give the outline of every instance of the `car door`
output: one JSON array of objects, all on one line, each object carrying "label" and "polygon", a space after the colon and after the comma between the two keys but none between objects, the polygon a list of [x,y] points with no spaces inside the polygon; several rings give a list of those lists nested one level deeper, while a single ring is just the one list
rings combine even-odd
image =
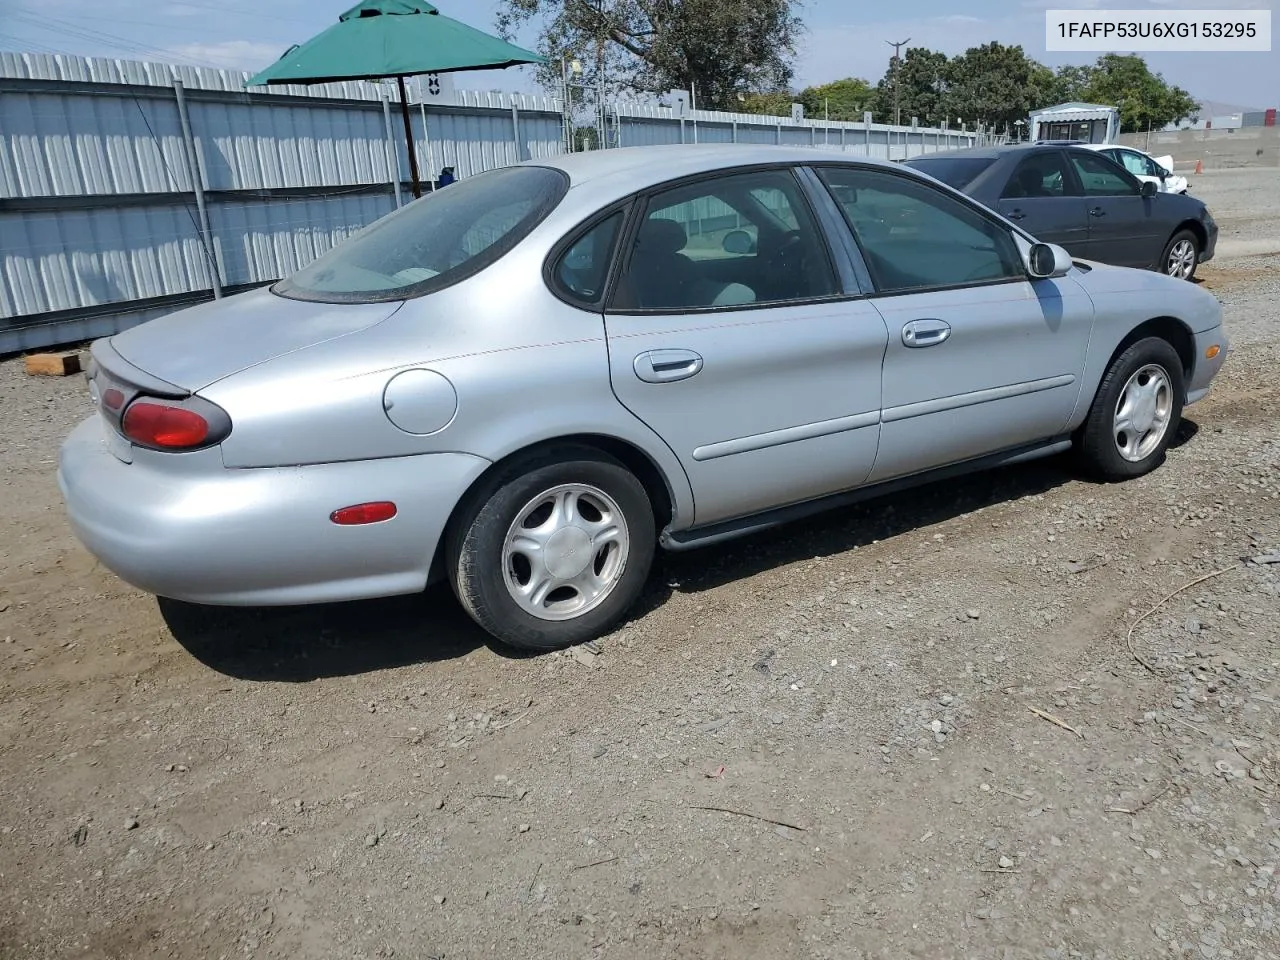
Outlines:
[{"label": "car door", "polygon": [[1061,245],[1074,256],[1087,257],[1089,224],[1085,201],[1076,188],[1076,182],[1067,172],[1064,157],[1059,149],[1030,152],[1017,163],[1003,188],[997,206],[999,212],[1042,241]]},{"label": "car door", "polygon": [[878,446],[881,366],[888,334],[879,312],[856,290],[846,292],[825,235],[794,169],[776,167],[722,172],[661,188],[641,198],[624,243],[624,256],[605,317],[612,386],[619,400],[666,441],[686,469],[695,499],[695,523],[700,526],[848,489],[861,484],[871,471]]},{"label": "car door", "polygon": [[1077,178],[1080,191],[1085,199],[1089,222],[1089,256],[1097,261],[1124,266],[1148,267],[1158,259],[1165,239],[1155,209],[1155,197],[1142,197],[1141,183],[1118,164],[1099,154],[1085,150],[1068,150],[1070,168]]},{"label": "car door", "polygon": [[[1077,401],[1094,313],[1092,301],[1072,278],[1030,280],[1011,232],[978,205],[922,180],[895,171],[834,165],[821,167],[820,175],[843,208],[874,286],[873,301],[885,320],[890,335],[884,361],[880,447],[869,482],[887,480],[1057,437],[1065,427]],[[895,218],[898,229],[883,229],[884,211],[910,211]]]}]

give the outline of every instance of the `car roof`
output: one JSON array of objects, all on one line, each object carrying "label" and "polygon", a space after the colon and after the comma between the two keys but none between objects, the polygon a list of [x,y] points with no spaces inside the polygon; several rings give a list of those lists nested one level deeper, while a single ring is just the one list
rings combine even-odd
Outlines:
[{"label": "car roof", "polygon": [[775,163],[791,164],[832,162],[892,169],[898,169],[900,165],[876,158],[817,147],[723,144],[687,144],[625,147],[563,154],[523,161],[524,165],[551,167],[565,172],[574,186],[590,183],[601,186],[606,182],[622,181],[633,191],[677,178],[734,166]]}]

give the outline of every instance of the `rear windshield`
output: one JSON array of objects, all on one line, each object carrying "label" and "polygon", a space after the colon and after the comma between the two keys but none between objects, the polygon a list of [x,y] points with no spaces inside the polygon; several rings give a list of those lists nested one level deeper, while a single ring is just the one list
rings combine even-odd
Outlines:
[{"label": "rear windshield", "polygon": [[907,164],[961,191],[985,170],[995,162],[995,158],[984,158],[962,157],[955,158],[939,157],[920,157],[907,160]]},{"label": "rear windshield", "polygon": [[489,171],[443,187],[374,222],[271,288],[274,293],[290,298],[326,302],[376,302],[413,298],[447,287],[478,272],[510,250],[550,213],[568,190],[568,179],[562,172],[545,167],[519,166]]}]

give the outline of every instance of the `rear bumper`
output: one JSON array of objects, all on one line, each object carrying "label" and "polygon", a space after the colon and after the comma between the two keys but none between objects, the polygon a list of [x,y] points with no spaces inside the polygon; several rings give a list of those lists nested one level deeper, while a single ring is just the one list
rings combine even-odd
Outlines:
[{"label": "rear bumper", "polygon": [[[1222,324],[1194,336],[1194,345],[1196,361],[1188,384],[1185,405],[1191,405],[1204,398],[1208,394],[1212,381],[1221,369],[1230,351],[1230,345],[1225,329]],[[1210,360],[1205,353],[1213,346],[1217,346],[1220,350],[1215,357]]]},{"label": "rear bumper", "polygon": [[[78,425],[60,450],[58,477],[72,530],[84,546],[119,578],[149,593],[191,602],[227,605],[287,605],[349,600],[416,592],[425,587],[435,551],[455,503],[489,464],[481,458],[455,453],[286,468],[226,469],[216,448],[191,454],[135,452],[134,462],[126,465],[106,448],[104,424],[97,415]],[[361,526],[337,526],[328,517],[339,507],[379,500],[395,501],[399,513],[389,521]]]}]

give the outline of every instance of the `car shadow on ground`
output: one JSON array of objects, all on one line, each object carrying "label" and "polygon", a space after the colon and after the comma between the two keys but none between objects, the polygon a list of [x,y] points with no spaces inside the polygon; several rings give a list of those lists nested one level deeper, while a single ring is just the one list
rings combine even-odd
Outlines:
[{"label": "car shadow on ground", "polygon": [[520,654],[499,647],[465,615],[446,585],[438,584],[421,594],[375,600],[291,607],[213,607],[160,598],[159,611],[175,640],[200,662],[226,676],[255,681],[302,682],[456,659],[487,645],[509,657]]},{"label": "car shadow on ground", "polygon": [[[537,656],[496,642],[468,619],[446,584],[438,584],[419,595],[358,602],[277,608],[211,607],[160,599],[160,612],[176,641],[205,666],[234,678],[268,682],[302,682],[456,659],[483,647],[511,660]],[[676,554],[659,551],[647,590],[626,618],[632,622],[660,608],[674,592],[697,593],[799,561],[835,555],[879,541],[884,541],[992,506],[1042,494],[1081,478],[1068,457],[1061,456],[926,485],[837,510],[722,545]],[[1200,428],[1185,417],[1170,447],[1175,449],[1190,441]]]},{"label": "car shadow on ground", "polygon": [[[658,553],[650,588],[632,613],[633,620],[661,606],[672,592],[698,593],[774,568],[805,560],[831,556],[970,514],[983,508],[1041,494],[1072,482],[1095,483],[1080,474],[1068,454],[1024,464],[991,470],[956,479],[943,480],[826,513],[719,546],[682,553]],[[1184,418],[1169,447],[1175,450],[1192,440],[1200,429],[1194,421]]]}]

